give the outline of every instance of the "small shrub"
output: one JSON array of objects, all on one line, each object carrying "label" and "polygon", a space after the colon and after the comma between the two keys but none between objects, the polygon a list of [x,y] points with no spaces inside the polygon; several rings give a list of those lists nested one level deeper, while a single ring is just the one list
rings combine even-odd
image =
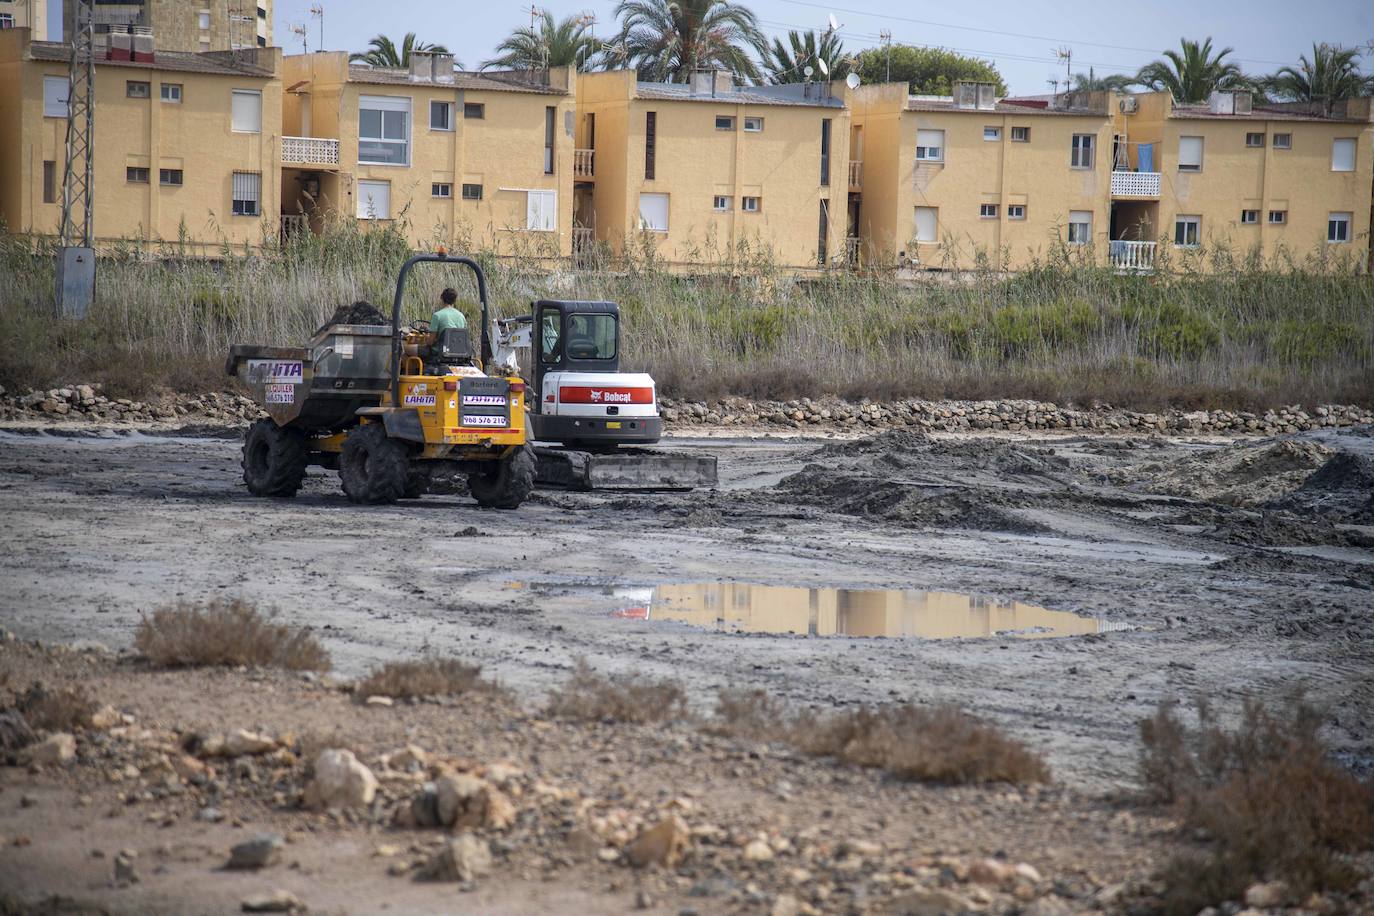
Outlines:
[{"label": "small shrub", "polygon": [[550,693],[547,711],[551,716],[588,720],[611,720],[639,724],[666,721],[687,716],[686,696],[681,686],[671,680],[659,680],[640,675],[603,676],[593,671],[583,658],[578,658],[570,678],[559,688]]},{"label": "small shrub", "polygon": [[481,666],[464,663],[456,659],[435,657],[409,661],[389,662],[374,670],[356,686],[355,694],[360,700],[375,695],[396,698],[454,695],[489,686],[480,681]]},{"label": "small shrub", "polygon": [[30,726],[35,729],[68,733],[77,727],[88,728],[91,724],[91,719],[98,706],[92,697],[80,686],[52,690],[36,681],[26,692],[17,698],[16,707]]},{"label": "small shrub", "polygon": [[134,645],[153,664],[162,667],[254,666],[301,670],[328,671],[331,665],[328,653],[307,628],[303,629],[273,623],[241,599],[217,600],[203,606],[181,602],[174,606],[158,608],[142,619],[135,634]]},{"label": "small shrub", "polygon": [[706,730],[715,734],[768,740],[784,736],[788,729],[789,717],[786,709],[782,703],[762,689],[726,689],[718,692],[714,720],[706,726]]},{"label": "small shrub", "polygon": [[1374,786],[1330,761],[1318,733],[1321,718],[1315,708],[1296,698],[1274,713],[1253,700],[1246,700],[1238,728],[1225,730],[1208,704],[1198,703],[1198,727],[1190,731],[1178,717],[1175,703],[1162,703],[1154,717],[1141,721],[1141,776],[1152,798],[1175,806],[1184,828],[1210,837],[1207,850],[1177,854],[1163,869],[1161,878],[1166,887],[1165,910],[1171,914],[1193,914],[1203,907],[1241,898],[1249,884],[1258,881],[1282,881],[1296,902],[1315,892],[1351,889],[1362,877],[1345,855],[1374,848]]}]

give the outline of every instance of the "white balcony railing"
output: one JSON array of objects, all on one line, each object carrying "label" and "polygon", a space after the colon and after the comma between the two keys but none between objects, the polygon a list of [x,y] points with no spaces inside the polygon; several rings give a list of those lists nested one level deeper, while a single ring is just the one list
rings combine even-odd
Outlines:
[{"label": "white balcony railing", "polygon": [[594,157],[595,151],[591,149],[575,149],[574,154],[574,177],[579,178],[594,178]]},{"label": "white balcony railing", "polygon": [[1109,246],[1109,258],[1113,269],[1122,272],[1150,273],[1154,270],[1156,243],[1151,241],[1112,240]]},{"label": "white balcony railing", "polygon": [[862,186],[862,161],[852,160],[849,163],[848,184],[851,189],[859,190]]},{"label": "white balcony railing", "polygon": [[1113,197],[1136,197],[1159,198],[1161,184],[1159,172],[1151,172],[1113,171],[1111,175],[1111,193]]},{"label": "white balcony railing", "polygon": [[321,165],[339,165],[339,141],[335,139],[285,136],[282,139],[282,163]]}]

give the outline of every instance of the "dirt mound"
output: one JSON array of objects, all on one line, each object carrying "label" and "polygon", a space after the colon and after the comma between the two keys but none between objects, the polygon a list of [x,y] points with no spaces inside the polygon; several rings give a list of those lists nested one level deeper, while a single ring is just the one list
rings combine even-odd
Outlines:
[{"label": "dirt mound", "polygon": [[887,454],[898,452],[912,452],[925,449],[929,445],[930,439],[924,432],[911,430],[893,430],[873,436],[855,440],[831,443],[822,446],[814,452],[814,457],[848,457],[856,455]]},{"label": "dirt mound", "polygon": [[1323,465],[1334,452],[1331,448],[1312,442],[1286,440],[1264,446],[1239,445],[1225,449],[1209,451],[1168,464],[1148,463],[1137,469],[1143,488],[1153,492],[1240,507],[1251,507],[1269,504],[1299,489],[1315,471]]},{"label": "dirt mound", "polygon": [[333,325],[390,325],[390,319],[370,303],[364,300],[360,300],[351,304],[340,305],[331,317],[315,332],[318,333]]},{"label": "dirt mound", "polygon": [[1374,458],[1342,451],[1331,456],[1294,492],[1270,503],[1268,507],[1301,512],[1314,512],[1336,516],[1346,521],[1362,524],[1374,523]]}]

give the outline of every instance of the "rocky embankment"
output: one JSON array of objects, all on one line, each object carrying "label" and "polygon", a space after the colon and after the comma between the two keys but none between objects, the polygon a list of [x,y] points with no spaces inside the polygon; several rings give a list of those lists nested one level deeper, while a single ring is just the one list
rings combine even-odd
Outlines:
[{"label": "rocky embankment", "polygon": [[251,421],[265,414],[252,399],[235,393],[215,392],[202,395],[162,396],[147,402],[123,398],[106,398],[100,385],[80,384],[47,390],[30,390],[22,394],[8,392],[0,387],[0,419],[13,421],[62,419],[71,420],[146,422],[172,421],[182,418],[223,422],[233,424]]}]

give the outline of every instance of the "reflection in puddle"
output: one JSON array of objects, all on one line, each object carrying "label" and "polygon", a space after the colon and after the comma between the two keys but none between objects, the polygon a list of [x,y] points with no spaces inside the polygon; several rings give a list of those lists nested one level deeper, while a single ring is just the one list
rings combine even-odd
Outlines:
[{"label": "reflection in puddle", "polygon": [[744,583],[667,584],[649,588],[612,588],[610,594],[625,601],[612,615],[623,618],[672,621],[728,632],[863,637],[977,638],[998,635],[1025,638],[1059,637],[1131,629],[1127,625],[1016,602],[1004,602],[955,593],[902,590],[872,590],[763,586]]}]

